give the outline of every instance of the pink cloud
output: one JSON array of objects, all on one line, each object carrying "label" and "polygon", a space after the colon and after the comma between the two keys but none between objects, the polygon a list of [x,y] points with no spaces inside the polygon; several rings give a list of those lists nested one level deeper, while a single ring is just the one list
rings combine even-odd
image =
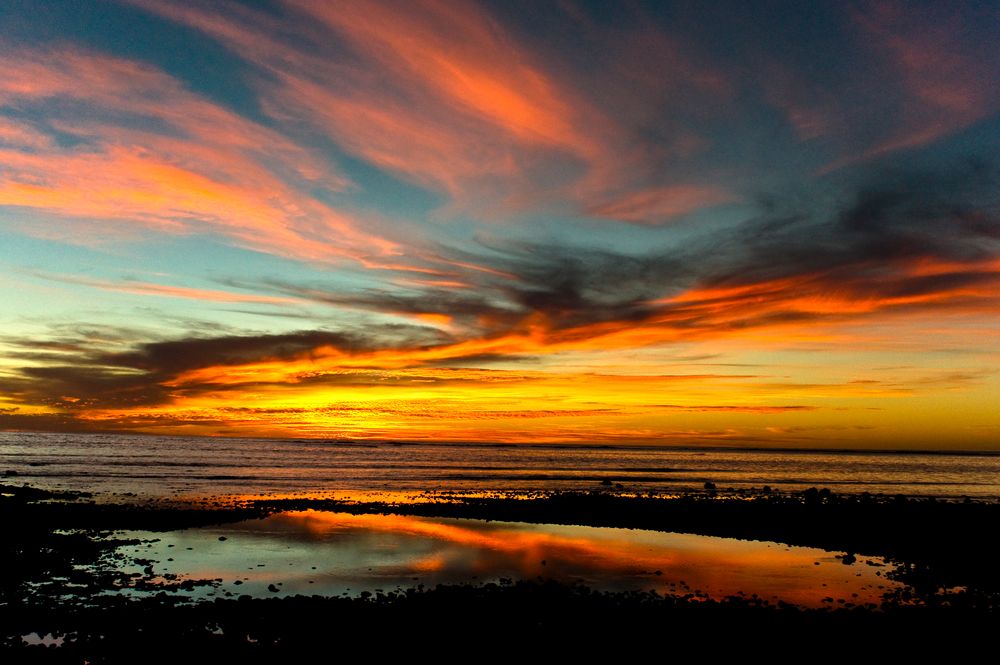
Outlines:
[{"label": "pink cloud", "polygon": [[[309,188],[335,192],[350,183],[324,160],[275,131],[247,119],[193,93],[170,76],[146,65],[68,47],[53,51],[9,49],[0,60],[0,105],[27,107],[46,105],[34,127],[5,123],[0,133],[9,147],[0,149],[0,204],[33,209],[56,215],[46,228],[25,227],[25,231],[53,237],[88,239],[106,236],[110,225],[120,230],[141,228],[174,233],[210,232],[226,235],[245,247],[302,259],[324,261],[347,257],[376,257],[397,252],[393,242],[367,233],[359,221],[306,193]],[[73,136],[78,142],[68,148],[51,140],[49,130]]]},{"label": "pink cloud", "polygon": [[[677,126],[661,148],[651,149],[635,131],[663,114],[661,103],[684,104],[690,89],[715,98],[731,94],[726,77],[687,58],[679,46],[642,20],[639,34],[596,37],[612,64],[602,67],[597,82],[569,71],[559,59],[506,28],[481,6],[426,0],[410,3],[321,3],[287,0],[280,12],[265,14],[237,6],[223,14],[209,4],[173,4],[147,0],[132,0],[133,4],[206,33],[261,69],[261,107],[277,120],[301,122],[326,135],[343,148],[386,171],[448,197],[444,209],[489,218],[510,212],[569,203],[579,213],[604,204],[639,183],[642,189],[671,185],[680,178],[678,164],[704,147],[705,139]],[[622,108],[635,99],[645,100],[644,108]]]},{"label": "pink cloud", "polygon": [[35,276],[54,281],[91,287],[103,290],[142,295],[147,295],[209,302],[232,303],[251,303],[277,305],[302,304],[304,300],[283,296],[271,296],[210,289],[205,289],[155,283],[130,279],[118,281],[88,278],[70,275],[36,272]]},{"label": "pink cloud", "polygon": [[732,201],[733,195],[721,188],[699,185],[674,185],[633,192],[591,208],[590,213],[596,216],[644,224],[654,224],[689,213],[702,208]]},{"label": "pink cloud", "polygon": [[824,168],[823,172],[897,151],[923,146],[968,128],[1000,109],[1000,96],[990,83],[1000,62],[1000,51],[977,48],[964,38],[967,26],[961,22],[969,19],[942,7],[918,8],[894,2],[875,2],[853,12],[852,16],[873,52],[886,63],[887,89],[897,88],[902,96],[902,101],[889,133],[861,152],[843,157]]}]

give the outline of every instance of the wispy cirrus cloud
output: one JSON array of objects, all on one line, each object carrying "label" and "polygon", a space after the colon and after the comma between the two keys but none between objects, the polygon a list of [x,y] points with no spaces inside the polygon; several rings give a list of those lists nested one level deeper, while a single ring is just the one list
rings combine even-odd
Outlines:
[{"label": "wispy cirrus cloud", "polygon": [[[722,75],[685,58],[679,47],[640,16],[634,19],[645,36],[628,42],[640,49],[621,48],[621,41],[593,33],[586,37],[615,60],[614,67],[601,67],[600,81],[564,76],[565,64],[554,61],[479,5],[424,0],[411,4],[282,2],[275,12],[258,12],[239,6],[223,12],[207,3],[176,5],[148,0],[133,0],[132,4],[197,29],[217,39],[259,69],[262,106],[276,118],[300,120],[321,131],[345,149],[380,168],[449,197],[449,207],[488,217],[572,201],[577,212],[586,214],[629,198],[627,221],[650,223],[737,198],[720,183],[690,183],[690,173],[680,182],[679,162],[705,142],[688,128],[674,128],[660,145],[651,146],[641,140],[655,108],[626,113],[604,107],[607,99],[620,94],[621,73],[633,71],[639,61],[661,74],[632,82],[651,91],[649,99],[670,99],[663,88],[714,96],[727,94]],[[713,195],[690,196],[698,188]]]},{"label": "wispy cirrus cloud", "polygon": [[301,304],[304,300],[287,297],[273,296],[212,289],[207,289],[156,283],[132,279],[111,280],[90,278],[74,275],[30,271],[32,275],[47,280],[96,288],[101,290],[141,295],[220,303],[252,303],[274,305],[288,305]]},{"label": "wispy cirrus cloud", "polygon": [[594,216],[644,224],[659,223],[704,208],[733,201],[733,194],[719,187],[712,186],[679,184],[632,192],[620,198],[608,200],[601,204],[592,207],[587,211]]},{"label": "wispy cirrus cloud", "polygon": [[1000,25],[995,8],[979,7],[971,12],[957,12],[943,6],[925,5],[918,7],[895,1],[865,2],[852,8],[851,15],[867,48],[885,64],[879,72],[886,84],[870,90],[868,94],[880,97],[879,103],[867,105],[867,112],[889,105],[883,112],[885,120],[858,117],[855,123],[869,129],[872,122],[882,130],[861,151],[836,160],[822,169],[827,172],[854,163],[900,151],[923,146],[963,130],[1000,111],[1000,95],[994,86],[987,83],[1000,65],[1000,47],[969,40],[970,31],[986,25]]},{"label": "wispy cirrus cloud", "polygon": [[107,239],[109,223],[120,233],[136,235],[149,230],[167,233],[212,233],[222,235],[242,246],[301,259],[327,261],[345,257],[364,259],[397,253],[394,242],[369,234],[359,220],[310,196],[310,187],[336,191],[350,183],[324,160],[275,131],[251,121],[186,89],[180,82],[155,67],[70,46],[45,49],[10,46],[0,58],[0,110],[5,112],[0,150],[0,205],[48,213],[48,224],[21,223],[22,231],[44,237],[99,242]]}]

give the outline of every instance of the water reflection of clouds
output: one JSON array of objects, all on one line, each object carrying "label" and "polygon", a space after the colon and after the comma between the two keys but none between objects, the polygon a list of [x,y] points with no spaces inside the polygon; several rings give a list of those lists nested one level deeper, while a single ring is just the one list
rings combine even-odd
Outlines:
[{"label": "water reflection of clouds", "polygon": [[[231,592],[263,594],[268,583],[281,583],[282,593],[329,594],[413,586],[544,577],[569,582],[583,581],[594,588],[609,590],[650,590],[684,593],[697,590],[715,598],[743,592],[815,607],[827,596],[857,603],[878,602],[882,592],[878,587],[892,584],[875,573],[879,569],[859,563],[846,567],[829,552],[770,543],[638,530],[514,523],[388,515],[361,515],[301,510],[231,525],[162,534],[154,550],[170,571],[191,578],[223,578]],[[245,583],[229,587],[236,578]]]}]

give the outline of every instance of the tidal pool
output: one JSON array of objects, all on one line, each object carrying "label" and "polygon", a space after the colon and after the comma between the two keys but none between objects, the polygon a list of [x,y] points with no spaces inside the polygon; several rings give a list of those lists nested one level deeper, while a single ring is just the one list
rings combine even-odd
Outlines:
[{"label": "tidal pool", "polygon": [[879,603],[884,592],[900,586],[884,576],[891,568],[881,559],[873,557],[844,558],[842,553],[765,542],[640,530],[387,515],[361,515],[316,511],[296,511],[238,523],[161,533],[129,531],[117,535],[151,541],[122,547],[124,572],[145,572],[154,579],[221,580],[218,584],[186,590],[194,597],[215,597],[247,594],[258,597],[301,594],[331,596],[393,591],[412,587],[544,578],[610,591],[643,590],[717,598],[735,595],[756,595],[771,602],[779,600],[808,607]]}]

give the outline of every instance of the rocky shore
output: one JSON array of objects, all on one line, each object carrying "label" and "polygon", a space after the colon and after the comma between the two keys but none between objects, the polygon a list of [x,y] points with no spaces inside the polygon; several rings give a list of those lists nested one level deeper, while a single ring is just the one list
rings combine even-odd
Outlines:
[{"label": "rocky shore", "polygon": [[[261,500],[227,504],[178,505],[154,502],[95,502],[88,496],[0,485],[0,506],[8,530],[0,549],[4,573],[0,587],[0,644],[8,662],[135,662],[155,647],[155,657],[233,658],[264,661],[312,653],[338,635],[345,640],[375,640],[370,647],[401,654],[412,644],[456,654],[469,649],[510,651],[531,641],[571,653],[615,644],[620,653],[696,653],[704,647],[738,653],[749,645],[768,643],[773,654],[824,642],[834,651],[875,639],[888,648],[919,650],[919,644],[949,642],[953,649],[987,641],[997,626],[1000,577],[986,554],[992,550],[992,527],[1000,516],[1000,504],[862,495],[838,496],[820,489],[792,495],[766,492],[723,497],[709,490],[677,497],[627,496],[608,491],[484,497],[442,496],[416,503],[356,502],[308,499]],[[138,598],[106,591],[144,588],[149,575],[120,572],[115,532],[125,529],[160,531],[253,519],[288,510],[305,509],[637,528],[782,542],[892,559],[905,590],[886,597],[879,607],[808,609],[746,597],[716,599],[645,592],[604,592],[542,579],[444,586],[352,597],[229,598],[196,602],[183,592],[212,580],[159,582],[158,593]]]}]

